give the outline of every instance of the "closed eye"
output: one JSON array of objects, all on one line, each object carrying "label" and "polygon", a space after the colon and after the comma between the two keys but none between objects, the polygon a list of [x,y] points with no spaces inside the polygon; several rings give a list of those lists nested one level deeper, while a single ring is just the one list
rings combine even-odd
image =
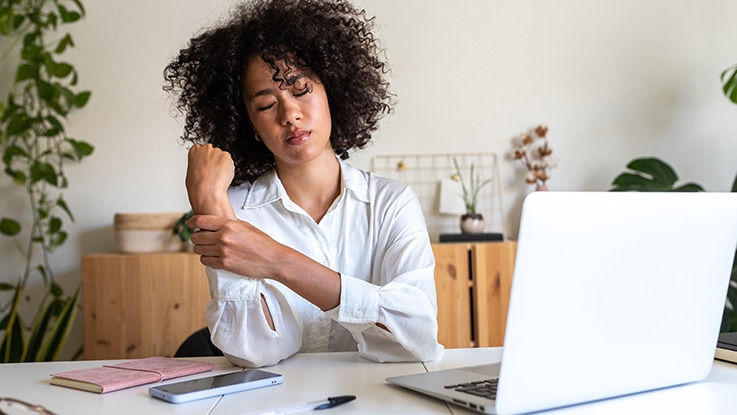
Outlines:
[{"label": "closed eye", "polygon": [[292,96],[299,97],[303,96],[310,92],[310,90],[306,88],[303,92],[295,94]]},{"label": "closed eye", "polygon": [[260,111],[263,111],[268,109],[274,106],[274,103],[271,104],[267,106],[257,108],[259,112]]}]

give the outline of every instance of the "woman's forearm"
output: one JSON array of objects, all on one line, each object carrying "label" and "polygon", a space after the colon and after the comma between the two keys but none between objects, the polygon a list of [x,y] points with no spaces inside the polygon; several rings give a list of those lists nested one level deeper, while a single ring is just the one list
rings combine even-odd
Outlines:
[{"label": "woman's forearm", "polygon": [[301,296],[324,311],[334,308],[340,304],[341,285],[340,274],[295,250],[289,248],[280,263],[279,270],[274,279],[282,283]]}]

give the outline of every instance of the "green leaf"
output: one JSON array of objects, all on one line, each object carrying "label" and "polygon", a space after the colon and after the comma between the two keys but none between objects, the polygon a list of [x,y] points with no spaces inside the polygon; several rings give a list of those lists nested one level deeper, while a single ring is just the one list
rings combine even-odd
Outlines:
[{"label": "green leaf", "polygon": [[46,27],[51,26],[52,26],[55,31],[57,29],[58,17],[55,13],[51,12],[50,12],[47,17],[46,25],[45,25]]},{"label": "green leaf", "polygon": [[37,355],[47,331],[53,315],[52,311],[54,302],[61,300],[54,299],[47,305],[43,309],[36,317],[32,325],[29,340],[22,359],[23,362],[31,362],[36,361]]},{"label": "green leaf", "polygon": [[8,353],[6,362],[11,363],[15,363],[20,362],[23,353],[25,341],[24,340],[23,331],[20,316],[16,316],[13,322],[10,330],[6,329],[6,335],[9,331],[11,333]]},{"label": "green leaf", "polygon": [[5,164],[9,166],[14,156],[20,156],[25,158],[29,157],[28,153],[20,147],[14,145],[6,148],[2,159]]},{"label": "green leaf", "polygon": [[57,185],[57,174],[54,168],[51,164],[43,162],[35,161],[31,167],[31,179],[32,183],[35,183],[42,179],[48,183],[55,186]]},{"label": "green leaf", "polygon": [[21,51],[21,58],[27,61],[38,63],[43,63],[43,49],[37,45],[33,44],[28,44],[30,45],[25,45]]},{"label": "green leaf", "polygon": [[20,135],[31,127],[31,121],[25,113],[19,113],[14,116],[8,124],[6,131],[6,134],[9,136]]},{"label": "green leaf", "polygon": [[25,16],[20,14],[16,14],[18,15],[13,16],[12,27],[13,30],[17,30],[21,25],[25,19]]},{"label": "green leaf", "polygon": [[75,95],[73,91],[59,83],[55,83],[55,86],[60,90],[62,95],[65,99],[67,103],[67,104],[70,108],[73,104],[74,106]]},{"label": "green leaf", "polygon": [[72,221],[74,222],[75,220],[66,202],[60,197],[57,200],[57,205],[63,209],[67,214]]},{"label": "green leaf", "polygon": [[58,114],[63,116],[67,116],[68,110],[62,107],[57,101],[53,100],[49,101],[47,101],[47,105],[51,108]]},{"label": "green leaf", "polygon": [[[736,65],[729,68],[722,72],[720,78],[723,83],[722,87],[724,95],[729,98],[732,102],[737,103],[737,65]],[[731,73],[725,81],[725,75],[731,72]]]},{"label": "green leaf", "polygon": [[85,106],[88,101],[90,97],[91,93],[90,91],[85,91],[78,94],[76,95],[74,99],[74,104],[77,108],[81,108]]},{"label": "green leaf", "polygon": [[58,233],[56,238],[55,238],[51,241],[52,245],[56,246],[60,246],[64,243],[68,236],[67,232],[63,231],[62,231]]},{"label": "green leaf", "polygon": [[48,130],[54,130],[59,132],[57,134],[61,133],[65,131],[64,127],[60,120],[52,115],[50,115],[43,118],[50,124],[51,128]]},{"label": "green leaf", "polygon": [[28,46],[32,44],[36,38],[37,34],[36,32],[31,32],[24,35],[23,40],[23,46]]},{"label": "green leaf", "polygon": [[618,186],[646,186],[653,183],[653,181],[637,174],[631,173],[621,173],[612,183],[613,185]]},{"label": "green leaf", "polygon": [[88,143],[83,141],[79,141],[69,138],[66,140],[72,145],[75,152],[78,158],[80,159],[91,154],[95,148]]},{"label": "green leaf", "polygon": [[87,14],[86,13],[84,8],[83,5],[80,0],[71,0],[77,5],[79,12],[83,15]]},{"label": "green leaf", "polygon": [[55,233],[59,231],[61,229],[62,223],[61,219],[57,217],[53,216],[52,216],[49,223],[49,233]]},{"label": "green leaf", "polygon": [[3,171],[7,174],[12,178],[14,182],[20,185],[24,185],[26,182],[26,176],[23,172],[15,170],[12,170],[10,167],[6,167]]},{"label": "green leaf", "polygon": [[77,290],[73,297],[69,298],[56,321],[50,337],[40,350],[38,356],[40,361],[50,361],[56,359],[64,344],[72,327],[78,306],[79,298],[79,290]]},{"label": "green leaf", "polygon": [[49,101],[55,98],[55,89],[50,83],[43,81],[39,80],[36,84],[38,89],[39,96],[45,101]]},{"label": "green leaf", "polygon": [[68,32],[59,42],[56,47],[54,51],[56,54],[60,54],[64,52],[65,51],[67,47],[73,47],[75,46],[71,36]]},{"label": "green leaf", "polygon": [[[0,282],[0,291],[8,291],[13,289],[14,287],[13,285],[8,283],[2,282]],[[1,328],[0,328],[1,331],[3,329]]]},{"label": "green leaf", "polygon": [[732,186],[731,191],[732,192],[737,192],[737,178],[736,176]]},{"label": "green leaf", "polygon": [[0,233],[7,236],[13,236],[19,233],[21,228],[18,222],[12,219],[8,218],[2,218],[0,221]]},{"label": "green leaf", "polygon": [[53,296],[55,297],[59,297],[63,295],[63,291],[62,289],[57,283],[53,282],[52,282],[50,287],[50,291]]},{"label": "green leaf", "polygon": [[59,8],[60,15],[62,22],[66,23],[70,23],[79,20],[81,17],[80,13],[73,11],[69,11],[62,5],[58,5],[58,10]]},{"label": "green leaf", "polygon": [[54,76],[58,78],[63,78],[67,76],[72,72],[73,68],[70,64],[62,62],[63,63],[57,63],[53,65],[51,71]]},{"label": "green leaf", "polygon": [[46,282],[49,280],[47,273],[45,269],[42,265],[38,265],[36,268],[42,276],[42,277],[45,283]]},{"label": "green leaf", "polygon": [[676,188],[672,191],[679,192],[697,192],[704,191],[704,188],[699,185],[695,183],[687,183]]},{"label": "green leaf", "polygon": [[17,83],[29,79],[39,79],[39,69],[37,65],[33,64],[24,63],[24,64],[19,65],[16,74],[15,82]]},{"label": "green leaf", "polygon": [[660,159],[654,158],[639,158],[630,162],[627,166],[629,169],[647,174],[651,176],[654,183],[661,185],[670,187],[679,179],[672,167]]},{"label": "green leaf", "polygon": [[16,285],[11,308],[7,321],[5,324],[5,332],[2,341],[0,344],[0,362],[10,362],[11,360],[14,345],[17,341],[17,336],[12,333],[18,325],[18,307],[20,300],[20,284]]}]

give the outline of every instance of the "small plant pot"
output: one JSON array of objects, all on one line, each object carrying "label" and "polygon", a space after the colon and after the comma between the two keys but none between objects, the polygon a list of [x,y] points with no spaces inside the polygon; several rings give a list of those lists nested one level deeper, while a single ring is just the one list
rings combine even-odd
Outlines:
[{"label": "small plant pot", "polygon": [[485,224],[484,220],[482,215],[478,213],[472,214],[467,214],[461,215],[460,222],[460,227],[463,234],[474,234],[483,233]]}]

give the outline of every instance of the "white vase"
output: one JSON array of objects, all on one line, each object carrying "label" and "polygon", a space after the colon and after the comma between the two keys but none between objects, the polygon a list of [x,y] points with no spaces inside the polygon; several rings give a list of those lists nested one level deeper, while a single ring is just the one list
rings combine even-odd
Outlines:
[{"label": "white vase", "polygon": [[482,214],[468,214],[468,213],[461,216],[460,225],[462,233],[467,234],[472,234],[483,233],[485,224]]}]

